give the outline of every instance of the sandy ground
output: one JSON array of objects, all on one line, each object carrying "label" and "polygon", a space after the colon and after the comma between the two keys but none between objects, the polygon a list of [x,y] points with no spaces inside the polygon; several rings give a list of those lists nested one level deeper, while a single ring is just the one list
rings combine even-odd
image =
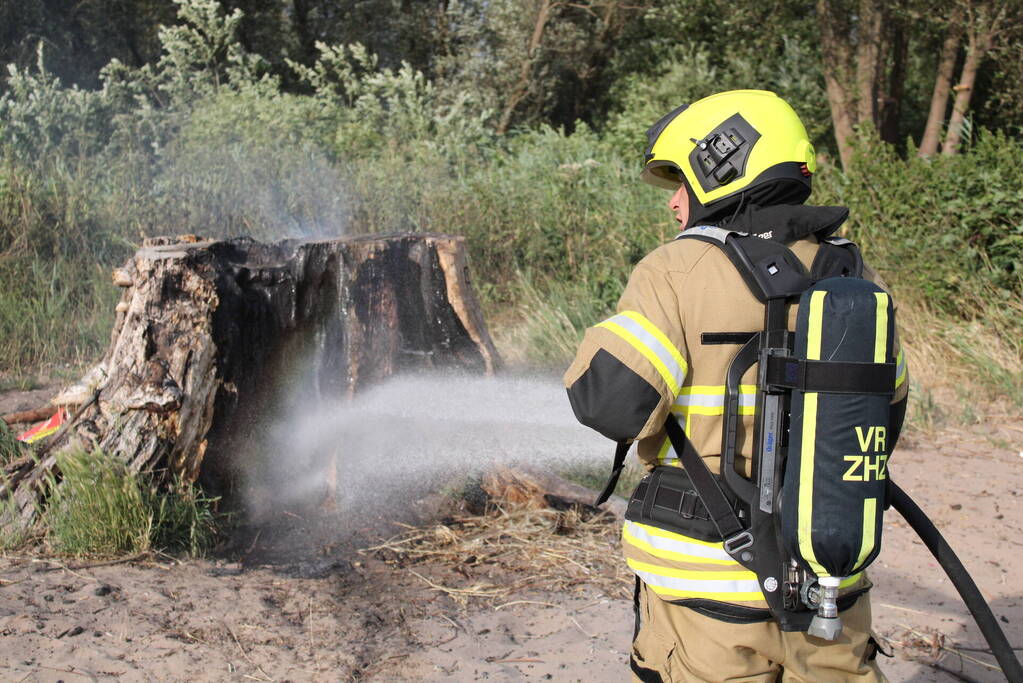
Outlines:
[{"label": "sandy ground", "polygon": [[[243,534],[216,559],[179,562],[166,557],[102,566],[83,561],[43,559],[9,554],[0,559],[0,681],[347,681],[466,681],[487,680],[628,681],[627,657],[633,621],[625,584],[611,596],[584,584],[562,594],[536,586],[496,600],[466,599],[431,588],[427,581],[455,589],[471,580],[448,565],[424,562],[411,567],[388,564],[375,555],[355,552],[387,534],[379,523],[345,534],[301,526]],[[893,476],[935,520],[971,571],[1015,646],[1023,646],[1023,424],[946,431],[935,437],[901,443],[892,466]],[[1005,679],[969,658],[991,663],[982,639],[947,579],[897,513],[887,514],[884,551],[872,569],[875,628],[896,656],[881,663],[892,681],[996,681]],[[516,581],[514,567],[491,571],[490,581]]]}]

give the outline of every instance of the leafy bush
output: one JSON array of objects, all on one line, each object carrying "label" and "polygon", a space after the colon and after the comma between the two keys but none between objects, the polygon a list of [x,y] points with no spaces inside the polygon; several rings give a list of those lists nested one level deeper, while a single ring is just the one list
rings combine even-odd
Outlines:
[{"label": "leafy bush", "polygon": [[58,462],[63,479],[50,481],[50,500],[43,519],[48,539],[56,551],[70,555],[139,553],[152,549],[179,551],[200,554],[208,547],[214,533],[213,499],[206,498],[189,486],[169,491],[159,491],[148,476],[129,472],[123,463],[99,451],[79,451],[61,456]]},{"label": "leafy bush", "polygon": [[773,59],[764,59],[741,51],[726,61],[695,44],[677,46],[662,61],[663,67],[653,75],[641,74],[622,77],[615,84],[615,108],[610,117],[606,138],[621,155],[638,159],[646,146],[645,131],[661,117],[679,106],[725,90],[751,88],[774,91],[795,107],[806,127],[811,140],[821,152],[832,148],[830,112],[821,73],[811,45],[788,37],[780,37],[780,53]]},{"label": "leafy bush", "polygon": [[195,232],[216,237],[247,235],[260,239],[339,234],[348,221],[346,184],[336,166],[329,159],[330,122],[324,120],[318,107],[306,97],[262,97],[249,93],[228,92],[214,95],[197,104],[176,137],[168,143],[160,157],[152,185],[144,199],[160,222],[145,228],[146,234]]},{"label": "leafy bush", "polygon": [[888,146],[862,137],[852,170],[844,174],[833,172],[825,176],[814,199],[853,206],[849,233],[872,253],[872,259],[901,282],[918,291],[942,311],[967,318],[993,296],[1004,302],[1023,297],[1023,197],[1018,190],[1023,182],[1023,143],[997,133],[983,133],[965,154],[922,159],[913,154],[903,161]]}]

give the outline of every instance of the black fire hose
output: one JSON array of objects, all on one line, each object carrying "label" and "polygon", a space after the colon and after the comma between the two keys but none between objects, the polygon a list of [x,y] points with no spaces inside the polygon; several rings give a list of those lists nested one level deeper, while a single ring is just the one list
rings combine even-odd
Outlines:
[{"label": "black fire hose", "polygon": [[1010,683],[1023,683],[1023,668],[991,610],[981,594],[976,584],[950,546],[932,522],[906,493],[889,479],[888,492],[890,502],[916,532],[943,569],[962,598],[990,647],[1003,673]]}]

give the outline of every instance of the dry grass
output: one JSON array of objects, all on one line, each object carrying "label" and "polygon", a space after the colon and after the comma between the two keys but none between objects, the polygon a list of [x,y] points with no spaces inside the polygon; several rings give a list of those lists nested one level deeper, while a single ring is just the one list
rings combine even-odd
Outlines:
[{"label": "dry grass", "polygon": [[[934,628],[916,628],[903,624],[896,631],[880,639],[885,649],[897,649],[902,651],[905,657],[918,661],[945,672],[960,680],[971,681],[972,679],[964,675],[964,669],[967,662],[989,671],[1002,671],[997,665],[989,660],[994,658],[990,650],[967,647],[956,644],[950,637]],[[979,658],[978,654],[987,658]]]},{"label": "dry grass", "polygon": [[[358,551],[410,572],[432,589],[447,594],[463,606],[472,600],[480,600],[498,609],[511,604],[505,600],[509,595],[530,589],[563,592],[577,590],[583,587],[596,588],[614,598],[631,596],[632,579],[620,557],[619,543],[620,521],[613,515],[603,512],[591,513],[579,506],[570,506],[566,510],[532,509],[527,505],[501,503],[490,507],[485,514],[445,519],[444,523],[428,528],[406,527],[406,531],[380,544]],[[449,578],[437,578],[446,572]]]},{"label": "dry grass", "polygon": [[[1020,415],[1023,410],[1023,357],[1018,340],[1007,339],[995,325],[971,321],[957,321],[935,311],[924,301],[908,296],[900,301],[898,320],[912,384],[909,425],[927,431],[949,424],[966,425]],[[1023,303],[1012,302],[1001,312],[1007,317],[1023,318]]]}]

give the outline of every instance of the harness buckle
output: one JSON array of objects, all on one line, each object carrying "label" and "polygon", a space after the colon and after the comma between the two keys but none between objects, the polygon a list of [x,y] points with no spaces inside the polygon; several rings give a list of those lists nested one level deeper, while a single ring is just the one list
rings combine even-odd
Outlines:
[{"label": "harness buckle", "polygon": [[750,531],[745,530],[724,540],[723,544],[723,548],[729,555],[733,555],[754,545],[754,538]]},{"label": "harness buckle", "polygon": [[685,519],[693,519],[696,515],[696,508],[699,498],[695,491],[684,491],[683,490],[678,512]]}]

